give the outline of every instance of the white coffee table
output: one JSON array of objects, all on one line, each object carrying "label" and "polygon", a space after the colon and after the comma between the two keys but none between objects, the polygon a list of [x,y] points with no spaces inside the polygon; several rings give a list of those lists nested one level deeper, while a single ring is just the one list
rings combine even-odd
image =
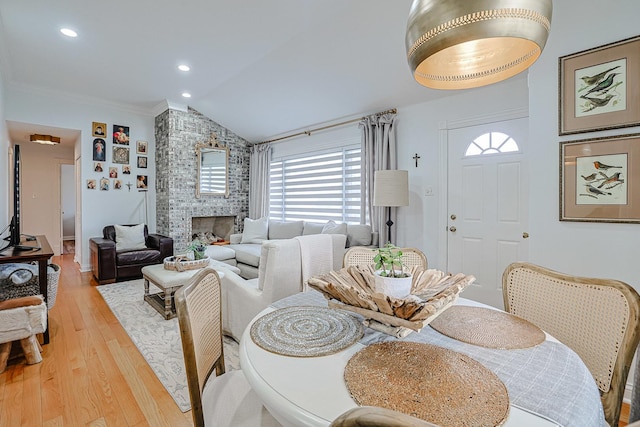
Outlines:
[{"label": "white coffee table", "polygon": [[[167,320],[176,316],[174,297],[175,292],[192,278],[192,277],[203,269],[198,269],[188,270],[181,272],[165,269],[163,264],[144,266],[141,271],[142,271],[144,282],[144,300],[157,310]],[[153,283],[161,291],[153,294],[149,292],[149,283]],[[224,272],[217,269],[216,270],[221,280],[224,276]],[[213,267],[210,263],[208,267]]]}]

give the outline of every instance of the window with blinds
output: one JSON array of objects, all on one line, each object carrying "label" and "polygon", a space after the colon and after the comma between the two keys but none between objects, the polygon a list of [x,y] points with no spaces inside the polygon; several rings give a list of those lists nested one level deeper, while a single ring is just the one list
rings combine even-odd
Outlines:
[{"label": "window with blinds", "polygon": [[270,165],[270,219],[287,221],[302,220],[314,222],[325,222],[332,219],[336,222],[361,223],[360,192],[361,162],[360,145],[337,148],[326,152],[311,153],[287,158],[273,159]]},{"label": "window with blinds", "polygon": [[203,193],[226,193],[226,164],[217,164],[203,159],[200,172],[200,191]]}]

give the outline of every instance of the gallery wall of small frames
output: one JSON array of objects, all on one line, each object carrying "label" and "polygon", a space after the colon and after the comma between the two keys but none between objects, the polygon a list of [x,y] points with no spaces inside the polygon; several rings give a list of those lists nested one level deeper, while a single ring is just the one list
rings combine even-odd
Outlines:
[{"label": "gallery wall of small frames", "polygon": [[[112,132],[110,136],[107,123],[99,122],[92,122],[92,135],[93,171],[96,177],[87,179],[86,188],[92,190],[98,189],[102,191],[119,190],[126,186],[130,192],[133,186],[139,189],[146,189],[148,185],[148,176],[143,169],[147,169],[148,161],[147,157],[148,151],[148,141],[136,140],[135,145],[136,164],[134,173],[131,163],[133,160],[130,127],[120,124],[111,125]],[[111,145],[111,163],[107,163],[107,153]],[[133,178],[135,174],[135,182]]]}]

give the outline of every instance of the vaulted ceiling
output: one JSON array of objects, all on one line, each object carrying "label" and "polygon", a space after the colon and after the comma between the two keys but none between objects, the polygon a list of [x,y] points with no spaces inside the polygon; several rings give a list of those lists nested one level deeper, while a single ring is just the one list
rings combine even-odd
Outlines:
[{"label": "vaulted ceiling", "polygon": [[[450,93],[423,88],[413,80],[406,61],[404,35],[411,0],[185,0],[181,2],[162,0],[113,0],[106,2],[79,0],[0,0],[0,64],[5,84],[87,99],[97,103],[126,106],[150,113],[163,103],[189,105],[244,138],[253,142],[334,120],[427,101]],[[67,38],[58,31],[63,27],[73,28],[79,35],[74,39]],[[184,73],[176,68],[181,63],[189,64],[191,71]],[[188,101],[180,95],[186,91],[193,95]]]}]

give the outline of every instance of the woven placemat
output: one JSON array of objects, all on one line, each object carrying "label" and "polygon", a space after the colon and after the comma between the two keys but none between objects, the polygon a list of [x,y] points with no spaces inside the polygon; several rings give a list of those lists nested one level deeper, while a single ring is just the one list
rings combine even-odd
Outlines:
[{"label": "woven placemat", "polygon": [[487,308],[470,306],[457,305],[451,307],[431,322],[430,326],[437,331],[456,340],[488,348],[501,349],[519,349],[533,347],[545,341],[545,333],[538,327],[526,320],[508,313]]},{"label": "woven placemat", "polygon": [[316,357],[335,353],[344,349],[359,341],[362,337],[364,332],[361,323],[346,312],[339,310],[313,306],[295,306],[280,309],[267,314],[256,320],[250,330],[250,336],[257,345],[268,351],[286,356],[305,357]]},{"label": "woven placemat", "polygon": [[355,401],[362,406],[377,406],[399,411],[441,426],[501,426],[505,421],[509,411],[509,399],[506,387],[495,374],[470,357],[441,347],[420,343],[395,341],[370,345],[354,355],[347,364],[344,375],[347,387]]}]

